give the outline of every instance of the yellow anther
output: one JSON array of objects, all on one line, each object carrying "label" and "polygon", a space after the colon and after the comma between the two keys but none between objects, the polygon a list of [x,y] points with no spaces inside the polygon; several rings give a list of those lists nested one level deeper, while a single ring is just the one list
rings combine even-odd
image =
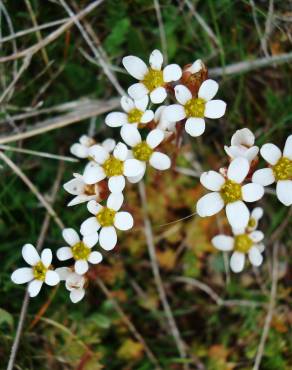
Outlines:
[{"label": "yellow anther", "polygon": [[231,180],[227,180],[221,188],[220,191],[221,196],[223,199],[225,203],[231,203],[242,199],[242,196],[241,185]]},{"label": "yellow anther", "polygon": [[292,178],[292,162],[289,158],[285,157],[281,157],[277,163],[272,168],[274,175],[277,181],[280,180],[291,180]]},{"label": "yellow anther", "polygon": [[253,242],[247,234],[240,234],[235,237],[234,250],[235,250],[242,253],[247,253],[252,246],[253,244]]},{"label": "yellow anther", "polygon": [[254,228],[255,227],[257,222],[255,218],[250,218],[248,223],[248,227],[250,228]]},{"label": "yellow anther", "polygon": [[144,113],[140,110],[136,108],[134,108],[128,112],[128,122],[131,123],[140,123],[141,121],[141,119]]},{"label": "yellow anther", "polygon": [[33,268],[33,275],[36,280],[39,280],[44,281],[46,276],[47,269],[42,262],[43,261],[39,261]]},{"label": "yellow anther", "polygon": [[104,170],[107,177],[118,176],[123,174],[123,170],[124,166],[123,162],[111,155],[104,163],[102,167],[103,167]]},{"label": "yellow anther", "polygon": [[189,100],[188,100],[184,106],[185,112],[187,116],[187,117],[191,117],[204,118],[205,106],[206,103],[204,99],[198,98],[193,98]]},{"label": "yellow anther", "polygon": [[163,76],[163,72],[159,70],[155,70],[150,68],[144,77],[144,78],[141,82],[145,85],[150,92],[151,92],[157,88],[163,86],[164,84]]},{"label": "yellow anther", "polygon": [[144,141],[142,141],[134,147],[133,148],[132,153],[133,151],[133,156],[137,159],[144,162],[149,160],[153,152],[153,149]]},{"label": "yellow anther", "polygon": [[111,226],[114,224],[114,220],[116,212],[115,210],[105,207],[96,215],[96,217],[99,223],[102,227]]},{"label": "yellow anther", "polygon": [[90,248],[86,246],[83,242],[78,242],[72,247],[72,251],[73,257],[75,260],[86,260],[91,252]]}]

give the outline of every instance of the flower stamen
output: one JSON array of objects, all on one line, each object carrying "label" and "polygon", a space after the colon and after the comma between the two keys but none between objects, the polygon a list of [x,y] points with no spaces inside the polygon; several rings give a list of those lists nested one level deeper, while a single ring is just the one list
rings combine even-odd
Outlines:
[{"label": "flower stamen", "polygon": [[124,164],[123,162],[111,155],[104,163],[102,167],[103,167],[104,170],[107,177],[118,176],[123,174]]},{"label": "flower stamen", "polygon": [[97,219],[99,223],[102,227],[112,226],[114,224],[114,220],[116,212],[116,211],[110,208],[104,207],[96,216]]},{"label": "flower stamen", "polygon": [[242,199],[241,185],[231,180],[227,180],[221,188],[220,193],[225,203],[231,203]]},{"label": "flower stamen", "polygon": [[86,246],[83,242],[77,242],[72,248],[72,253],[75,260],[87,260],[88,257],[91,252],[90,248]]},{"label": "flower stamen", "polygon": [[235,237],[234,250],[235,250],[242,253],[247,253],[252,246],[253,244],[253,242],[248,235],[244,234],[240,234]]},{"label": "flower stamen", "polygon": [[285,157],[281,157],[277,163],[272,168],[274,175],[277,181],[282,180],[292,180],[292,162],[289,158]]},{"label": "flower stamen", "polygon": [[157,88],[164,85],[163,74],[163,72],[159,70],[155,70],[150,68],[146,74],[145,74],[144,78],[141,82],[145,85],[147,89],[151,92]]},{"label": "flower stamen", "polygon": [[204,118],[205,106],[206,103],[204,99],[200,98],[193,98],[189,100],[188,100],[184,106],[185,114],[186,112],[187,117],[191,117]]},{"label": "flower stamen", "polygon": [[149,160],[153,152],[153,149],[144,141],[143,141],[138,144],[132,149],[133,155],[137,160],[143,161],[145,162]]},{"label": "flower stamen", "polygon": [[45,267],[42,261],[39,261],[33,268],[33,275],[36,280],[38,280],[45,281],[46,273],[48,269]]},{"label": "flower stamen", "polygon": [[134,108],[128,112],[128,122],[131,123],[137,123],[141,122],[141,118],[142,118],[144,112],[136,108]]}]

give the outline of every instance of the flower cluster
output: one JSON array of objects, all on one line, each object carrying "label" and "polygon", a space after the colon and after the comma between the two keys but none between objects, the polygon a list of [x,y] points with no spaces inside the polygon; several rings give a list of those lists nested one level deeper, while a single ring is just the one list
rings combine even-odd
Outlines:
[{"label": "flower cluster", "polygon": [[[84,134],[71,148],[71,153],[79,158],[87,161],[82,173],[74,173],[72,179],[64,184],[64,189],[74,197],[67,206],[74,206],[87,202],[87,210],[92,215],[81,223],[80,230],[81,238],[73,228],[64,228],[63,237],[67,245],[58,249],[56,254],[59,261],[75,261],[69,266],[52,269],[52,252],[48,249],[44,249],[40,257],[32,245],[27,244],[23,248],[23,258],[31,267],[18,269],[12,275],[12,280],[17,284],[29,282],[28,292],[32,296],[37,295],[43,283],[54,286],[63,280],[73,303],[80,301],[85,296],[85,288],[88,282],[88,270],[90,266],[100,263],[103,258],[101,252],[93,249],[97,244],[102,250],[109,251],[114,249],[118,241],[119,232],[130,230],[134,224],[134,219],[124,206],[124,193],[127,183],[136,183],[142,180],[147,170],[147,164],[160,172],[171,168],[171,159],[164,151],[166,142],[171,141],[178,142],[183,132],[180,128],[182,124],[187,133],[193,137],[201,136],[205,132],[207,119],[219,119],[225,114],[226,102],[215,98],[219,87],[217,82],[208,78],[206,68],[200,59],[182,68],[175,63],[163,67],[163,56],[159,50],[154,50],[149,57],[149,67],[137,56],[125,56],[122,62],[128,73],[138,81],[129,87],[128,92],[129,96],[122,96],[120,102],[122,111],[112,112],[105,117],[105,124],[110,127],[119,127],[121,139],[118,143],[111,137],[98,144],[94,139]],[[230,159],[229,168],[221,168],[218,172],[211,170],[202,174],[200,178],[202,185],[211,191],[198,201],[196,207],[198,215],[202,217],[211,216],[225,209],[227,218],[232,228],[233,236],[218,235],[212,239],[213,245],[220,250],[232,252],[230,264],[233,271],[238,272],[243,269],[246,253],[253,265],[258,266],[262,263],[263,233],[257,230],[258,221],[263,213],[262,208],[256,208],[250,213],[246,203],[258,201],[264,194],[264,186],[277,182],[277,196],[282,203],[288,206],[292,204],[292,136],[288,137],[283,154],[274,144],[265,144],[260,151],[261,155],[269,164],[268,168],[256,171],[259,148],[254,145],[255,137],[249,129],[245,128],[236,132],[231,139],[231,146],[225,146],[225,150]],[[175,104],[168,104],[169,100],[176,100]],[[152,105],[164,103],[156,108]]]}]

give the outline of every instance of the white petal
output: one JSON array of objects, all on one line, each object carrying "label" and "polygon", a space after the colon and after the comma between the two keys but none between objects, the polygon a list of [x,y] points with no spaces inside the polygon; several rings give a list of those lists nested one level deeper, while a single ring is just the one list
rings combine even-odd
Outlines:
[{"label": "white petal", "polygon": [[276,193],[279,200],[282,203],[286,206],[288,206],[292,205],[292,181],[290,180],[279,180],[276,187]]},{"label": "white petal", "polygon": [[259,266],[261,265],[263,261],[263,257],[258,248],[254,246],[252,246],[248,253],[249,259],[252,265],[255,266]]},{"label": "white petal", "polygon": [[101,144],[104,149],[109,153],[113,151],[116,144],[115,140],[110,138],[106,139],[101,143],[103,144]]},{"label": "white petal", "polygon": [[146,95],[141,99],[136,99],[134,102],[134,106],[138,109],[144,112],[145,112],[145,111],[147,107],[149,102],[149,98],[148,95]]},{"label": "white petal", "polygon": [[240,201],[235,201],[237,202],[230,203],[226,205],[226,215],[230,224],[232,228],[237,229],[241,229],[246,228],[246,227],[248,223],[250,214],[248,209],[244,202]]},{"label": "white petal", "polygon": [[258,155],[259,149],[257,146],[252,146],[252,147],[246,150],[245,155],[245,156],[249,161],[250,162]]},{"label": "white petal", "polygon": [[69,259],[73,257],[71,248],[69,247],[63,247],[58,249],[56,255],[57,253],[57,257],[60,261],[64,261]]},{"label": "white petal", "polygon": [[115,216],[114,224],[117,229],[122,230],[128,230],[132,228],[134,223],[134,221],[132,215],[128,212],[118,212]]},{"label": "white petal", "polygon": [[197,213],[200,217],[204,217],[211,216],[219,212],[223,209],[224,205],[224,202],[219,193],[215,192],[213,192],[205,195],[201,198],[198,201],[196,207]]},{"label": "white petal", "polygon": [[97,264],[101,262],[103,258],[101,253],[96,251],[92,252],[91,253],[89,256],[88,261],[93,264]]},{"label": "white petal", "polygon": [[30,282],[28,286],[28,292],[30,296],[30,297],[34,297],[38,295],[40,291],[43,284],[43,281],[39,280],[34,280]]},{"label": "white petal", "polygon": [[181,120],[185,118],[186,116],[186,114],[183,106],[179,104],[175,104],[168,106],[165,110],[165,115],[166,119],[170,122],[176,122]]},{"label": "white petal", "polygon": [[166,89],[163,87],[157,87],[157,88],[153,90],[150,94],[150,98],[153,103],[155,104],[159,104],[163,102],[166,99],[167,95]]},{"label": "white petal", "polygon": [[149,59],[149,63],[152,69],[157,70],[161,70],[161,68],[163,61],[163,57],[162,53],[158,50],[156,49],[155,51],[154,49],[150,55]]},{"label": "white petal", "polygon": [[92,162],[90,162],[85,168],[84,175],[83,173],[84,182],[87,184],[94,184],[102,180],[106,177],[106,175],[103,169],[99,164]]},{"label": "white petal", "polygon": [[203,134],[205,130],[205,120],[201,118],[200,118],[190,117],[192,118],[188,118],[185,125],[185,129],[187,133],[193,137],[197,137]]},{"label": "white petal", "polygon": [[205,80],[200,87],[198,93],[198,97],[207,101],[211,100],[216,94],[218,90],[219,86],[217,82],[211,79],[207,79],[209,80]]},{"label": "white petal", "polygon": [[32,269],[28,267],[22,267],[24,268],[20,268],[14,271],[11,276],[11,280],[16,284],[21,284],[26,283],[30,281],[34,278]]},{"label": "white petal", "polygon": [[144,84],[142,83],[136,83],[132,85],[128,88],[128,93],[133,99],[137,100],[141,99],[146,95],[148,94],[148,90]]},{"label": "white petal", "polygon": [[246,147],[240,146],[233,146],[227,147],[229,146],[224,146],[224,149],[228,156],[232,159],[236,158],[237,157],[245,157],[246,155],[247,150]]},{"label": "white petal", "polygon": [[85,146],[81,144],[77,143],[74,143],[70,148],[70,152],[74,155],[79,158],[87,158],[88,156],[88,147]]},{"label": "white petal", "polygon": [[148,72],[148,68],[146,64],[139,58],[135,56],[130,55],[123,58],[122,61],[123,65],[129,74],[135,78],[139,80],[142,80],[147,72]]},{"label": "white petal", "polygon": [[169,169],[171,165],[171,161],[169,157],[165,154],[160,152],[154,152],[151,156],[149,160],[150,165],[156,169],[159,170],[165,170]]},{"label": "white petal", "polygon": [[269,164],[274,165],[276,164],[281,157],[282,155],[281,150],[275,145],[271,143],[267,143],[262,146],[260,150],[261,155]]},{"label": "white petal", "polygon": [[255,247],[261,252],[259,253],[263,253],[265,249],[265,245],[262,243],[257,244]]},{"label": "white petal", "polygon": [[121,207],[123,203],[124,199],[123,194],[121,193],[113,193],[115,194],[110,194],[107,200],[107,207],[116,211],[118,211]]},{"label": "white petal", "polygon": [[82,193],[84,189],[84,183],[83,179],[78,177],[79,178],[74,178],[67,182],[63,185],[64,189],[69,193],[73,195],[78,195]]},{"label": "white petal", "polygon": [[149,122],[153,120],[154,116],[154,114],[152,110],[146,110],[142,117],[141,118],[141,123],[145,123],[144,124]]},{"label": "white petal", "polygon": [[70,298],[72,302],[73,303],[77,303],[82,300],[85,294],[85,290],[83,288],[81,289],[75,289],[70,292]]},{"label": "white petal", "polygon": [[284,147],[283,156],[289,158],[291,161],[292,159],[292,135],[289,135],[287,139]]},{"label": "white petal", "polygon": [[211,241],[214,247],[222,251],[230,251],[233,249],[234,245],[234,238],[230,236],[224,235],[218,235],[213,238],[212,239]]},{"label": "white petal", "polygon": [[113,153],[114,157],[122,161],[123,161],[127,158],[128,150],[127,146],[124,143],[120,142],[116,145],[116,146]]},{"label": "white petal", "polygon": [[98,203],[94,200],[92,200],[88,202],[87,207],[88,211],[92,214],[95,215],[100,212],[103,207],[102,205]]},{"label": "white petal", "polygon": [[236,273],[238,273],[242,271],[244,267],[245,260],[245,256],[243,253],[236,251],[232,254],[230,261],[230,266],[232,271]]},{"label": "white petal", "polygon": [[[130,183],[138,183],[143,177],[145,173],[145,172],[141,174],[141,175],[133,177],[129,177],[127,178]],[[145,169],[146,171],[146,167],[145,165]]]},{"label": "white petal", "polygon": [[79,242],[80,240],[78,233],[72,228],[66,228],[62,230],[62,235],[65,241],[71,246],[72,246]]},{"label": "white petal", "polygon": [[243,185],[242,188],[242,197],[244,201],[249,202],[254,202],[262,198],[264,194],[264,189],[262,185],[254,183],[248,183],[250,184]]},{"label": "white petal", "polygon": [[177,85],[175,88],[175,94],[176,100],[182,105],[186,105],[184,104],[192,98],[192,94],[190,90],[184,85]]},{"label": "white petal", "polygon": [[132,147],[136,146],[136,145],[142,141],[141,136],[138,129],[133,125],[129,124],[122,126],[120,134],[122,138],[126,144]]},{"label": "white petal", "polygon": [[187,71],[192,72],[190,73],[194,74],[200,71],[204,66],[204,65],[201,59],[197,59],[191,66],[187,68]]},{"label": "white petal", "polygon": [[220,100],[210,100],[212,101],[208,101],[205,106],[205,114],[204,112],[205,117],[209,118],[213,118],[213,119],[222,117],[225,113],[226,109],[226,104],[224,101]]},{"label": "white petal", "polygon": [[117,242],[117,236],[115,228],[112,226],[108,226],[110,227],[103,227],[100,232],[99,237],[99,239],[100,245],[103,249],[108,251],[113,249],[115,246]]},{"label": "white petal", "polygon": [[61,268],[56,268],[55,271],[59,276],[59,278],[61,281],[65,281],[72,272],[72,270],[70,268],[66,267],[59,267]]},{"label": "white petal", "polygon": [[153,149],[155,148],[163,141],[164,137],[164,133],[162,130],[158,129],[153,129],[148,135],[146,139],[147,144]]},{"label": "white petal", "polygon": [[97,244],[99,237],[98,233],[97,232],[89,235],[85,235],[83,238],[83,242],[87,247],[91,248],[95,245]]},{"label": "white petal", "polygon": [[249,171],[250,167],[249,163],[247,159],[242,157],[238,157],[234,159],[233,159],[228,168],[227,175],[228,179],[232,180],[238,183],[241,183],[246,177]]},{"label": "white petal", "polygon": [[130,98],[126,96],[122,96],[121,101],[120,99],[120,103],[122,107],[122,108],[125,112],[129,112],[131,110],[135,108],[135,106],[134,101]]},{"label": "white petal", "polygon": [[203,186],[209,190],[214,191],[219,191],[224,183],[225,183],[225,180],[223,176],[217,172],[212,170],[210,171],[209,171],[202,173],[200,177],[200,181]]},{"label": "white petal", "polygon": [[25,244],[22,249],[22,254],[23,258],[27,263],[28,264],[32,266],[36,265],[40,260],[39,254],[38,253],[34,246],[31,244]]},{"label": "white petal", "polygon": [[52,251],[48,248],[46,248],[42,250],[41,256],[41,260],[45,267],[49,267],[52,261]]},{"label": "white petal", "polygon": [[249,235],[249,236],[255,244],[256,243],[260,242],[264,239],[264,235],[263,232],[259,231],[260,230],[256,230],[252,232]]},{"label": "white petal", "polygon": [[60,279],[58,273],[54,271],[50,270],[46,272],[45,283],[50,286],[54,286],[58,284],[60,281]]},{"label": "white petal", "polygon": [[119,127],[127,123],[128,121],[128,117],[126,113],[118,112],[112,112],[108,114],[105,119],[105,123],[110,127]]},{"label": "white petal", "polygon": [[122,192],[125,186],[125,180],[124,176],[120,175],[122,176],[114,176],[110,178],[109,177],[108,183],[108,187],[110,191],[110,192],[114,193],[118,193]]},{"label": "white petal", "polygon": [[68,206],[72,206],[80,204],[85,202],[89,202],[91,200],[96,200],[97,196],[95,195],[90,196],[84,195],[78,195],[70,201],[67,205]]},{"label": "white petal", "polygon": [[275,182],[275,178],[273,172],[271,168],[264,168],[256,171],[254,173],[252,177],[252,182],[257,184],[261,184],[262,186],[266,186],[271,184]]},{"label": "white petal", "polygon": [[82,135],[79,139],[80,144],[81,144],[86,147],[90,147],[92,144],[93,143],[95,142],[93,138],[90,136],[83,134],[85,135]]},{"label": "white petal", "polygon": [[77,274],[81,275],[85,274],[88,270],[88,262],[85,260],[77,260],[75,263],[74,268]]},{"label": "white petal", "polygon": [[247,128],[242,128],[244,129],[237,130],[231,139],[231,144],[232,146],[243,145],[249,147],[253,146],[255,141],[255,137],[251,130],[250,130]]},{"label": "white petal", "polygon": [[257,207],[253,209],[251,213],[251,217],[255,219],[256,220],[260,220],[258,219],[262,218],[263,214],[263,208],[261,207]]},{"label": "white petal", "polygon": [[89,150],[89,156],[94,158],[94,159],[98,164],[102,164],[109,158],[109,154],[107,150],[101,145],[95,144],[97,145],[93,145]]},{"label": "white petal", "polygon": [[133,177],[141,175],[145,170],[145,166],[144,163],[136,159],[127,159],[124,163],[124,175],[128,177]]},{"label": "white petal", "polygon": [[163,70],[163,80],[168,83],[169,82],[176,81],[180,79],[182,75],[182,71],[179,65],[175,64],[169,64],[171,65],[167,65]]},{"label": "white petal", "polygon": [[93,233],[96,233],[100,227],[100,226],[96,218],[97,217],[91,217],[87,219],[81,224],[80,231],[80,233],[83,235],[89,235]]}]

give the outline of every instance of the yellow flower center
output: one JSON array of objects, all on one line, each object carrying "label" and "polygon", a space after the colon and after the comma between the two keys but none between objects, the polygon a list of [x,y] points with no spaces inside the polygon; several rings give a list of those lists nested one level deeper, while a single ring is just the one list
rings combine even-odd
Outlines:
[{"label": "yellow flower center", "polygon": [[159,70],[155,70],[150,68],[144,77],[144,78],[141,82],[145,85],[150,92],[151,92],[157,88],[164,85],[163,74],[163,72]]},{"label": "yellow flower center", "polygon": [[103,167],[104,170],[107,177],[118,176],[123,174],[124,163],[118,159],[111,155],[104,163],[102,167]]},{"label": "yellow flower center", "polygon": [[184,106],[185,112],[187,116],[187,117],[191,117],[204,118],[205,106],[206,103],[204,99],[198,98],[193,98],[189,100],[188,100]]},{"label": "yellow flower center", "polygon": [[144,112],[136,108],[134,108],[128,112],[128,122],[131,123],[140,123]]},{"label": "yellow flower center", "polygon": [[91,252],[91,249],[88,247],[82,242],[78,242],[72,247],[72,251],[73,257],[75,260],[87,260],[87,259]]},{"label": "yellow flower center", "polygon": [[133,148],[132,153],[133,151],[133,155],[137,160],[144,161],[144,162],[149,160],[153,152],[153,149],[144,141],[142,141],[134,147]]},{"label": "yellow flower center", "polygon": [[242,199],[241,185],[231,180],[227,180],[221,188],[220,191],[221,196],[223,199],[225,203],[231,203]]},{"label": "yellow flower center", "polygon": [[33,268],[33,275],[36,280],[39,280],[44,281],[46,276],[47,269],[42,262],[43,261],[39,261]]},{"label": "yellow flower center", "polygon": [[99,223],[102,227],[111,226],[114,224],[114,219],[116,212],[115,210],[105,207],[96,215],[96,217]]},{"label": "yellow flower center", "polygon": [[277,181],[278,180],[291,180],[292,178],[292,162],[289,158],[283,157],[281,157],[277,163],[272,167],[274,175]]},{"label": "yellow flower center", "polygon": [[244,234],[240,234],[235,237],[234,250],[235,250],[242,253],[247,253],[252,246],[253,244],[253,242],[248,235]]},{"label": "yellow flower center", "polygon": [[250,218],[248,223],[248,227],[253,228],[256,226],[256,219],[252,218]]}]

